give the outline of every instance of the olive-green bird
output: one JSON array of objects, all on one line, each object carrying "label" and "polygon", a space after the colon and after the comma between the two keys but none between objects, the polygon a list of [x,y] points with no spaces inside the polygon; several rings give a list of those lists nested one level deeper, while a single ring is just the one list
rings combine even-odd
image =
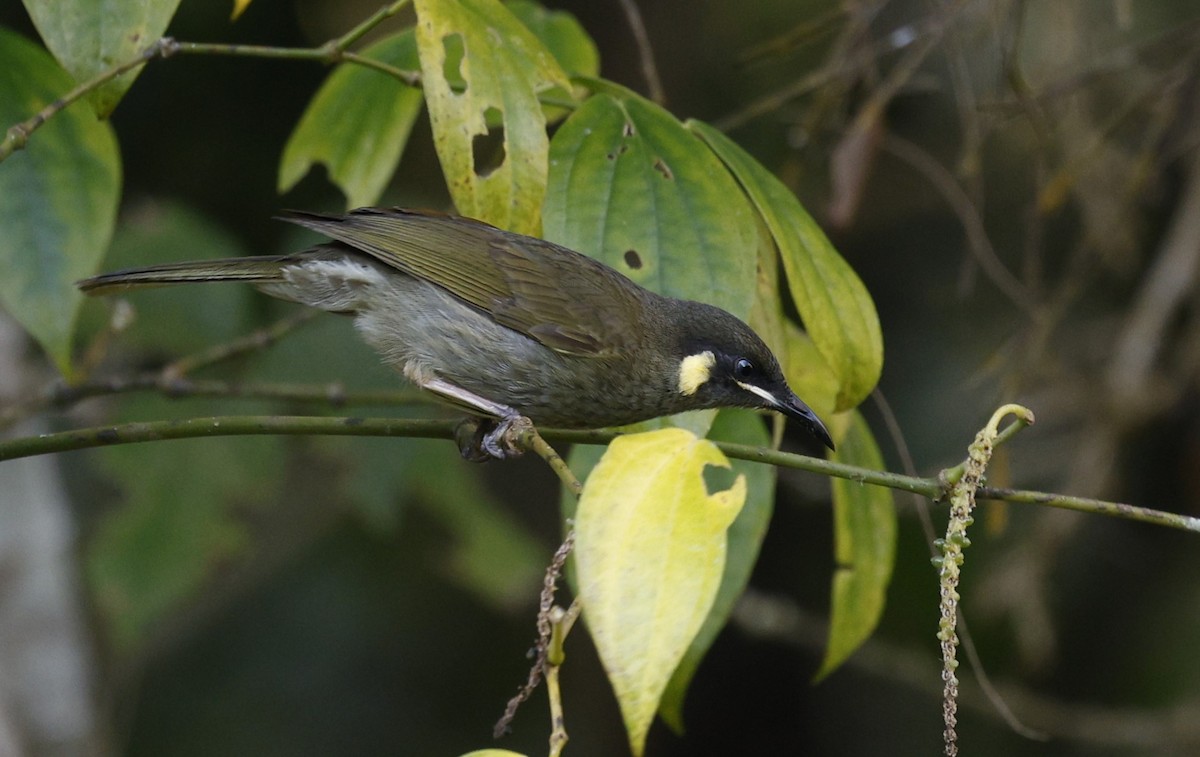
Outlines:
[{"label": "olive-green bird", "polygon": [[211,281],[244,281],[273,296],[328,311],[352,314],[363,339],[412,382],[452,403],[495,421],[478,442],[489,455],[502,458],[513,452],[509,432],[522,416],[541,426],[579,428],[613,427],[694,409],[736,407],[773,409],[798,420],[825,445],[833,447],[828,431],[811,409],[788,387],[775,355],[747,325],[727,312],[707,304],[662,296],[644,288],[602,263],[550,242],[509,232],[470,219],[410,210],[363,208],[342,217],[293,212],[282,218],[335,240],[294,254],[167,264],[104,274],[78,282],[84,292],[99,294],[132,287]]}]

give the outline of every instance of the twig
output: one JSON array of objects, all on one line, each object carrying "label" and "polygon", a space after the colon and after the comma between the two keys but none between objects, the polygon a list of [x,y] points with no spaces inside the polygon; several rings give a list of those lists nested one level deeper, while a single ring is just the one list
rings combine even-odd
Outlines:
[{"label": "twig", "polygon": [[829,32],[849,12],[845,6],[839,3],[814,16],[808,17],[787,31],[749,47],[739,54],[738,63],[742,65],[753,65],[773,56],[780,56],[787,52],[798,48]]},{"label": "twig", "polygon": [[1164,348],[1163,341],[1171,332],[1169,325],[1173,317],[1193,295],[1196,281],[1200,274],[1200,150],[1197,150],[1190,161],[1182,195],[1156,258],[1140,287],[1132,311],[1115,342],[1107,381],[1118,406],[1131,415],[1145,409],[1137,405],[1153,402],[1152,378],[1156,360]]},{"label": "twig", "polygon": [[[993,682],[978,653],[965,615],[960,609],[958,616],[958,629],[961,645],[976,675],[981,690],[994,709],[1014,732],[1033,740],[1045,740],[1045,734],[1025,724],[1014,712]],[[896,417],[882,392],[877,387],[871,395],[882,417],[906,473],[915,476],[915,464]],[[927,502],[914,494],[913,503],[932,557],[936,557],[939,552],[936,546],[934,529]]]},{"label": "twig", "polygon": [[565,565],[566,560],[573,548],[575,535],[573,530],[568,530],[566,537],[555,553],[545,575],[539,601],[539,610],[537,618],[538,637],[534,647],[535,660],[530,669],[526,682],[508,702],[503,714],[494,727],[493,736],[498,739],[507,732],[519,706],[526,701],[539,684],[545,672],[554,629],[552,618],[557,582]]},{"label": "twig", "polygon": [[84,96],[111,80],[145,64],[156,57],[167,58],[177,53],[210,54],[307,60],[313,60],[329,64],[345,61],[375,69],[397,78],[410,86],[420,86],[420,73],[398,69],[385,63],[347,51],[347,48],[383,21],[399,12],[411,0],[397,0],[378,11],[345,34],[317,48],[281,48],[265,46],[179,42],[172,37],[162,37],[130,60],[125,61],[79,85],[41,110],[30,118],[9,128],[0,146],[0,162],[25,147],[31,134],[39,128],[50,118]]},{"label": "twig", "polygon": [[425,402],[429,399],[415,390],[369,390],[347,391],[343,383],[309,384],[278,382],[244,383],[219,380],[180,379],[164,382],[161,372],[153,371],[130,377],[113,377],[90,380],[74,384],[57,381],[38,395],[0,407],[0,431],[16,422],[48,409],[64,410],[90,398],[145,392],[156,392],[169,399],[212,398],[245,399],[261,399],[322,404],[334,408],[361,406],[401,406]]},{"label": "twig", "polygon": [[116,66],[77,86],[66,94],[52,102],[28,119],[9,128],[6,133],[5,138],[0,144],[0,163],[15,152],[25,148],[30,136],[49,119],[92,91],[113,79],[145,64],[150,60],[158,56],[166,57],[171,54],[170,45],[174,42],[169,38],[163,38],[148,47],[132,59]]},{"label": "twig", "polygon": [[[1105,753],[1158,754],[1195,752],[1200,742],[1200,700],[1194,697],[1176,704],[1147,708],[1092,705],[1063,701],[1011,680],[998,683],[1003,696],[1034,722],[1038,729],[1065,741],[1102,747]],[[829,619],[802,608],[792,599],[770,595],[750,587],[734,607],[732,619],[740,631],[756,638],[820,653],[828,642]],[[930,661],[927,652],[884,640],[879,633],[867,640],[844,665],[859,674],[889,681],[910,689],[914,695],[940,698],[943,686],[929,675]],[[963,678],[960,689],[962,709],[969,709],[984,718],[996,718],[996,709],[985,702],[972,679]]]},{"label": "twig", "polygon": [[399,69],[386,63],[350,51],[338,51],[324,46],[317,48],[291,48],[223,43],[174,42],[171,53],[230,56],[293,60],[304,60],[330,64],[341,62],[349,62],[376,70],[394,77],[409,86],[416,87],[422,86],[420,72]]},{"label": "twig", "polygon": [[583,485],[574,475],[564,460],[545,440],[533,426],[523,432],[520,441],[521,445],[535,452],[549,465],[569,491],[577,497],[582,493]]},{"label": "twig", "polygon": [[665,92],[655,63],[653,51],[639,8],[634,0],[619,0],[621,6],[633,33],[639,54],[639,59],[644,77],[647,83],[650,99],[657,104],[662,105],[665,101]]},{"label": "twig", "polygon": [[886,41],[848,53],[805,76],[774,91],[753,100],[734,112],[715,121],[714,126],[722,131],[731,131],[758,117],[775,111],[787,103],[824,86],[838,81],[847,74],[869,64],[885,53],[905,47],[915,48],[896,64],[886,81],[873,91],[870,100],[860,108],[860,117],[870,111],[881,111],[883,107],[909,79],[919,65],[932,50],[947,28],[951,20],[966,5],[960,0],[955,5],[941,9],[939,16],[901,27],[903,34],[892,33],[883,37]]},{"label": "twig", "polygon": [[1033,298],[1025,287],[1000,259],[990,241],[977,208],[952,174],[924,150],[909,141],[889,134],[884,143],[887,150],[914,168],[932,184],[958,218],[967,237],[968,248],[981,268],[997,288],[1015,304],[1026,312],[1032,311],[1035,305]]},{"label": "twig", "polygon": [[[300,435],[313,434],[367,436],[404,436],[422,438],[452,439],[459,421],[299,416],[220,416],[95,427],[0,441],[0,461],[109,445],[183,438],[275,434]],[[783,451],[725,442],[715,442],[728,457],[828,475],[938,498],[943,494],[948,476],[924,478],[874,470]],[[1200,518],[1121,503],[1043,492],[980,487],[976,498],[1043,505],[1110,516],[1178,529],[1200,534]],[[547,439],[580,444],[608,444],[618,432],[550,429],[539,432]],[[1021,428],[1016,422],[997,435],[996,445]]]},{"label": "twig", "polygon": [[307,322],[321,312],[315,309],[305,308],[275,322],[271,325],[225,343],[216,345],[190,356],[185,357],[165,366],[161,371],[162,380],[168,384],[185,376],[195,370],[247,354],[265,349],[293,330]]},{"label": "twig", "polygon": [[328,52],[331,60],[335,58],[337,54],[343,53],[352,45],[385,20],[396,14],[406,6],[410,0],[398,0],[382,7],[355,27],[340,37],[327,43],[323,46]]}]

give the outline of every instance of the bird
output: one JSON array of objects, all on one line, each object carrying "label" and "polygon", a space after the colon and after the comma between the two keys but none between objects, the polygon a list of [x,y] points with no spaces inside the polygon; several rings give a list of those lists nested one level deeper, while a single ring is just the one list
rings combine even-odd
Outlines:
[{"label": "bird", "polygon": [[475,417],[473,444],[459,443],[467,459],[503,458],[518,455],[515,430],[523,425],[591,429],[618,427],[690,410],[729,407],[775,410],[796,421],[825,446],[835,447],[827,428],[810,407],[789,388],[777,358],[759,336],[739,318],[711,304],[659,295],[597,260],[546,240],[506,231],[474,219],[430,211],[395,208],[361,208],[338,216],[291,210],[277,217],[323,235],[328,241],[294,253],[163,264],[99,274],[76,283],[85,294],[102,295],[133,288],[198,282],[237,281],[249,283],[267,295],[326,311],[352,315],[359,335],[409,381]]}]

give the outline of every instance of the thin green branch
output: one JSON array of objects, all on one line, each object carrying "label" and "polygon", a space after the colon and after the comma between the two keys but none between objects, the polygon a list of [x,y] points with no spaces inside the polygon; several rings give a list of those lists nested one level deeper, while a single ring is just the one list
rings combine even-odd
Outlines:
[{"label": "thin green branch", "polygon": [[[411,87],[420,88],[423,84],[421,72],[402,69],[347,49],[383,21],[398,13],[410,0],[400,0],[384,7],[344,35],[314,48],[297,48],[221,43],[182,42],[170,37],[163,37],[134,57],[76,87],[26,120],[9,128],[0,144],[0,162],[26,146],[31,135],[51,117],[105,83],[158,57],[167,58],[177,54],[208,55],[313,61],[328,65],[345,62],[369,68],[393,77]],[[539,92],[538,99],[543,105],[571,110],[578,108],[578,101]]]},{"label": "thin green branch", "polygon": [[[1014,435],[1035,422],[1035,415],[1027,409],[1023,408],[1024,413],[1017,415],[1012,423],[997,433],[993,442],[993,446],[999,446],[1011,439]],[[958,483],[962,476],[969,461],[965,460],[953,468],[944,470],[940,477],[945,488]]]},{"label": "thin green branch", "polygon": [[327,64],[345,61],[372,68],[397,78],[410,86],[420,86],[420,73],[398,69],[385,63],[346,51],[349,47],[383,21],[399,12],[410,0],[398,0],[381,9],[345,34],[317,48],[282,48],[265,46],[179,42],[172,37],[163,37],[129,60],[125,61],[79,85],[26,120],[9,128],[0,144],[0,163],[27,145],[29,137],[49,119],[92,91],[121,75],[144,65],[155,57],[167,58],[177,53],[210,54],[304,60],[313,60]]},{"label": "thin green branch", "polygon": [[398,0],[381,8],[362,22],[342,36],[325,44],[330,59],[334,59],[337,55],[343,53],[352,45],[384,21],[397,13],[409,4],[410,0]]},{"label": "thin green branch", "polygon": [[[294,416],[223,416],[148,422],[88,428],[0,441],[0,461],[108,445],[183,438],[275,434],[298,435],[312,434],[453,439],[457,420],[430,420]],[[923,478],[864,468],[788,452],[718,441],[717,446],[729,457],[839,477],[854,481],[917,493],[933,499],[942,496],[945,477]],[[1121,503],[1041,492],[979,487],[978,498],[1052,506],[1159,525],[1200,534],[1200,519]],[[545,429],[540,432],[547,440],[583,444],[606,444],[617,436],[617,432]],[[995,443],[1012,436],[1018,429],[1016,422],[999,433]]]},{"label": "thin green branch", "polygon": [[428,402],[428,397],[413,389],[348,391],[342,382],[320,384],[277,382],[240,382],[211,379],[165,378],[162,373],[156,371],[125,378],[119,377],[95,379],[73,384],[58,381],[39,394],[7,405],[0,405],[0,431],[23,419],[47,410],[64,410],[88,399],[134,393],[156,393],[173,400],[208,398],[271,400],[320,404],[333,408],[364,406],[380,407],[403,406]]},{"label": "thin green branch", "polygon": [[171,54],[169,48],[173,41],[169,38],[163,38],[151,45],[133,58],[77,86],[66,94],[52,102],[28,119],[9,128],[4,139],[0,144],[0,163],[15,152],[25,148],[30,136],[49,119],[89,93],[111,80],[145,64],[154,57],[166,57]]},{"label": "thin green branch", "polygon": [[977,498],[1046,506],[1120,518],[1145,523],[1200,533],[1200,518],[1117,502],[1036,491],[980,486],[976,492]]},{"label": "thin green branch", "polygon": [[184,357],[165,366],[161,371],[165,380],[181,378],[195,370],[266,349],[297,328],[313,319],[321,311],[314,309],[302,309],[276,321],[265,328],[255,330],[249,334]]}]

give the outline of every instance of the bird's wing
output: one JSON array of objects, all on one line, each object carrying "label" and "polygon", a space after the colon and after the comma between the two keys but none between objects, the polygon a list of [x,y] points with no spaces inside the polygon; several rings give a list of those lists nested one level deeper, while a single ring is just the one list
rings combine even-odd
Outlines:
[{"label": "bird's wing", "polygon": [[434,283],[508,327],[532,337],[549,348],[576,356],[601,357],[617,354],[627,343],[641,316],[641,298],[635,284],[597,261],[548,242],[507,232],[478,221],[433,213],[394,209],[365,208],[341,217],[292,212],[281,218],[331,237],[409,275]]}]

